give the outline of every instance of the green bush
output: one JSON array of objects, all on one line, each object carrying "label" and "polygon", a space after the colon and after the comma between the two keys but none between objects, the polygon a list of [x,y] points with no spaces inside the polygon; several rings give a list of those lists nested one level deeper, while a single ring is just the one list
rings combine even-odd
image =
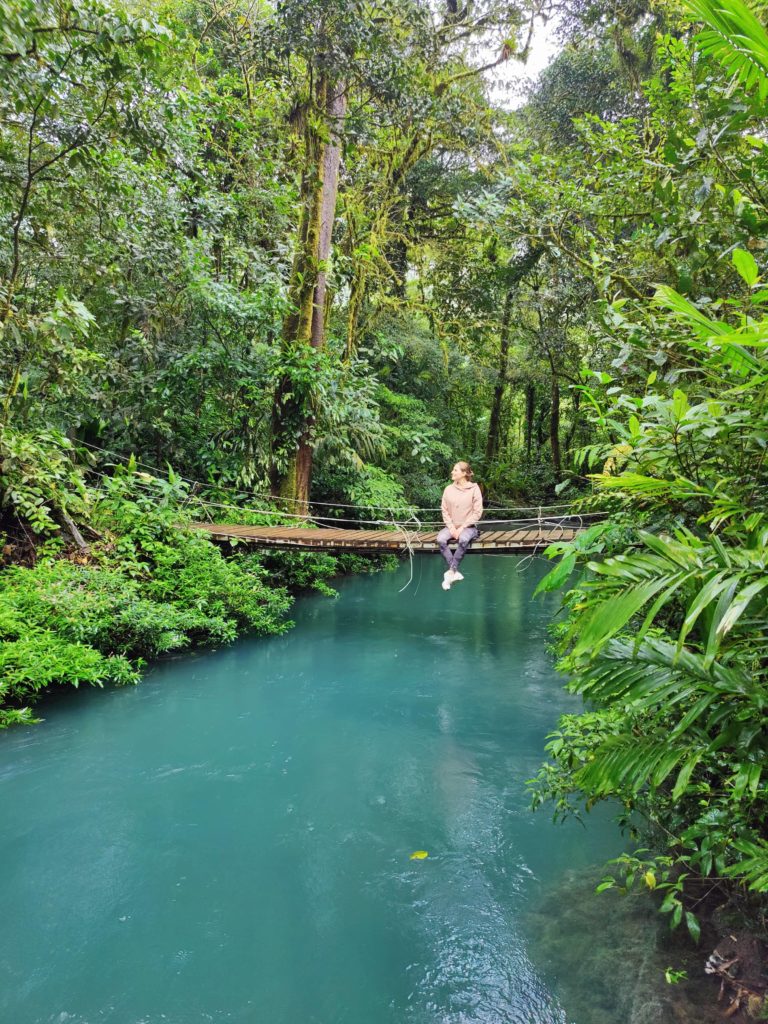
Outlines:
[{"label": "green bush", "polygon": [[107,654],[122,654],[136,656],[152,656],[186,646],[192,636],[199,641],[217,642],[232,640],[236,629],[221,616],[207,616],[199,610],[193,612],[143,596],[139,582],[115,569],[78,566],[62,559],[41,564],[34,568],[13,567],[6,569],[0,581],[0,628],[12,635],[14,622],[23,621],[43,630],[50,631],[72,643],[90,645]]},{"label": "green bush", "polygon": [[336,596],[337,592],[329,584],[333,578],[344,575],[375,572],[381,569],[394,569],[398,563],[397,557],[388,555],[362,555],[351,552],[330,553],[286,550],[259,551],[240,556],[246,563],[257,562],[269,576],[272,585],[278,584],[293,592],[305,590],[315,590],[328,596]]},{"label": "green bush", "polygon": [[284,588],[271,586],[267,581],[268,571],[253,557],[238,555],[228,558],[203,534],[178,531],[174,546],[166,545],[156,548],[152,575],[147,585],[147,593],[154,598],[172,602],[176,607],[211,618],[229,620],[239,627],[266,633],[281,632],[287,627],[282,618],[292,601]]},{"label": "green bush", "polygon": [[105,482],[94,503],[94,521],[106,537],[91,551],[92,562],[83,566],[63,558],[43,558],[34,567],[8,566],[0,577],[0,705],[0,727],[33,721],[28,705],[50,686],[136,682],[144,659],[196,644],[214,644],[232,641],[243,628],[272,634],[288,628],[284,616],[291,602],[285,589],[268,585],[266,569],[253,558],[235,556],[228,559],[205,535],[184,528],[179,500],[185,491],[178,480],[163,481],[128,470]]},{"label": "green bush", "polygon": [[57,534],[61,531],[61,516],[67,514],[82,519],[89,514],[89,496],[81,473],[72,462],[72,443],[63,435],[54,430],[24,432],[5,425],[0,430],[0,506],[7,512],[24,520],[33,532],[45,537]]},{"label": "green bush", "polygon": [[138,681],[138,672],[123,656],[105,656],[93,648],[79,643],[70,643],[51,631],[33,630],[27,636],[4,642],[0,651],[0,695],[4,698],[25,698],[54,684],[72,685],[76,688],[82,683],[90,685],[103,686],[105,682],[124,684]]},{"label": "green bush", "polygon": [[255,566],[269,577],[272,585],[277,584],[292,591],[315,590],[328,596],[336,596],[336,591],[330,586],[329,581],[340,573],[339,559],[333,555],[322,552],[296,551],[275,549],[270,551],[259,551],[240,555],[239,559],[244,567]]},{"label": "green bush", "polygon": [[[768,892],[768,785],[766,780],[768,677],[765,653],[768,646],[768,481],[765,459],[768,418],[764,350],[768,327],[768,296],[763,288],[726,310],[727,318],[716,319],[675,292],[662,287],[650,314],[648,336],[662,341],[687,373],[684,389],[658,381],[654,370],[642,395],[614,387],[603,408],[593,395],[599,424],[609,425],[610,451],[593,483],[620,504],[637,525],[629,535],[601,523],[569,544],[553,545],[549,553],[565,556],[538,590],[560,588],[578,568],[583,573],[565,598],[566,620],[559,634],[560,668],[570,676],[568,688],[589,701],[590,713],[565,718],[547,746],[551,760],[533,782],[535,803],[550,799],[560,815],[579,801],[618,800],[636,820],[645,816],[653,842],[667,847],[664,855],[642,861],[649,888],[668,886],[661,909],[698,936],[698,921],[685,907],[681,884],[689,875],[708,881],[712,892],[729,876],[761,893]],[[746,285],[760,287],[753,257],[737,249],[732,258]],[[619,861],[626,889],[639,879],[636,857]]]}]

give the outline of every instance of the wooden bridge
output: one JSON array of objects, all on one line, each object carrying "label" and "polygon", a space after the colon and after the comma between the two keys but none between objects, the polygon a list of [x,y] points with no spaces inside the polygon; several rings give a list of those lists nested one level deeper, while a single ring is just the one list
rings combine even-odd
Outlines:
[{"label": "wooden bridge", "polygon": [[[214,539],[247,542],[261,547],[288,548],[317,551],[354,551],[367,554],[376,553],[437,552],[436,532],[415,532],[402,527],[376,530],[357,529],[247,526],[195,522],[192,527],[208,532]],[[528,522],[516,529],[512,523],[507,529],[492,529],[490,525],[482,528],[480,534],[467,553],[524,554],[542,550],[554,541],[571,541],[586,524],[576,517],[570,517],[562,525],[557,521]]]}]

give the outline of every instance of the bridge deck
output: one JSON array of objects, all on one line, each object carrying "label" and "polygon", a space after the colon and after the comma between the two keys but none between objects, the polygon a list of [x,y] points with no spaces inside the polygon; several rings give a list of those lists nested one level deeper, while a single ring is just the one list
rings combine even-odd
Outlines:
[{"label": "bridge deck", "polygon": [[[378,530],[361,530],[325,528],[268,527],[202,523],[198,522],[190,525],[211,534],[216,539],[235,539],[262,547],[283,548],[287,547],[308,550],[351,550],[368,553],[406,552],[409,544],[412,551],[437,552],[436,532],[404,532],[398,529]],[[469,553],[526,553],[542,549],[552,542],[573,540],[579,530],[573,527],[560,527],[545,524],[541,527],[528,525],[519,529],[494,530],[486,528],[472,544]]]}]

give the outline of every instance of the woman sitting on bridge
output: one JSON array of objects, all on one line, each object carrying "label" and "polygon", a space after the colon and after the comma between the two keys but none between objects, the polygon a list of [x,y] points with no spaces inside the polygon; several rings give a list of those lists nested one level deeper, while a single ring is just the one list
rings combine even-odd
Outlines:
[{"label": "woman sitting on bridge", "polygon": [[[463,576],[457,569],[471,542],[479,535],[476,525],[483,513],[483,505],[482,494],[478,485],[472,480],[473,474],[468,462],[460,461],[455,464],[451,472],[452,483],[445,488],[442,498],[441,509],[445,527],[437,536],[437,543],[448,566],[443,578],[442,586],[443,590],[449,590],[453,583],[462,580]],[[449,545],[452,540],[458,543],[453,553]]]}]

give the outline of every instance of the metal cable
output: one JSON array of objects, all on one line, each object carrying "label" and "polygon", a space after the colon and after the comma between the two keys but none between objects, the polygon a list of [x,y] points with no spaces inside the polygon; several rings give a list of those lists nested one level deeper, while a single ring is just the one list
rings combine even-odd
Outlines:
[{"label": "metal cable", "polygon": [[[391,506],[379,506],[372,504],[357,504],[325,502],[312,500],[306,503],[301,500],[262,492],[256,492],[227,485],[221,489],[239,492],[250,496],[280,502],[287,502],[295,504],[307,504],[317,507],[357,509],[365,509],[392,512]],[[575,503],[561,503],[557,504],[536,506],[524,506],[502,505],[492,507],[493,512],[519,511],[523,512],[550,509],[573,508]],[[121,461],[125,461],[124,457],[113,451],[85,441],[78,441],[75,445],[81,445],[107,455],[114,456]],[[440,512],[442,507],[416,507],[409,505],[394,511],[411,513],[430,512]],[[202,487],[219,486],[190,478],[177,474],[178,478],[186,483]],[[165,471],[137,459],[135,463],[161,476],[165,475]],[[373,522],[375,520],[339,520],[337,521],[358,522],[362,521]],[[483,520],[487,522],[498,522],[507,520]]]}]

